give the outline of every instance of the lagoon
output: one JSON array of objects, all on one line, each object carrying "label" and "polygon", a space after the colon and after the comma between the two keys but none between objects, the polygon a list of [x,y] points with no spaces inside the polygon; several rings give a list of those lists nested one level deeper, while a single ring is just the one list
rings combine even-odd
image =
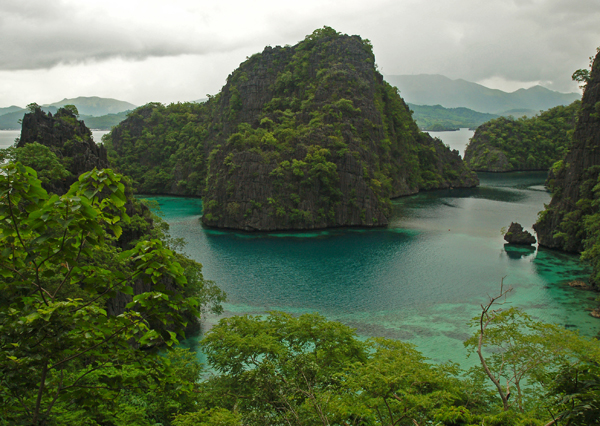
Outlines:
[{"label": "lagoon", "polygon": [[[514,288],[507,304],[525,309],[533,317],[593,336],[600,330],[600,322],[589,315],[591,293],[571,288],[567,284],[570,280],[585,279],[589,271],[576,256],[543,249],[505,246],[500,230],[517,220],[530,230],[539,210],[551,199],[543,184],[547,174],[538,172],[503,174],[480,174],[481,186],[477,188],[433,191],[394,200],[394,213],[389,227],[373,229],[346,228],[299,232],[257,233],[208,229],[201,226],[202,203],[200,199],[171,197],[150,197],[158,202],[173,236],[186,238],[185,253],[202,263],[205,278],[215,281],[228,295],[225,315],[242,314],[261,314],[269,310],[280,310],[296,314],[315,311],[356,328],[361,337],[383,336],[412,342],[428,357],[437,362],[452,361],[465,364],[465,351],[462,343],[472,332],[467,323],[480,312],[479,306],[499,291],[501,280]],[[208,328],[220,318],[208,316],[204,321]]]}]

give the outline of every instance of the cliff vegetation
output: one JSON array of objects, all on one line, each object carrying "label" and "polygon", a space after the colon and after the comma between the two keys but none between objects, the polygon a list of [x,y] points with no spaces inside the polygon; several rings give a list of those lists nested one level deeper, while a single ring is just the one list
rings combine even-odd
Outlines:
[{"label": "cliff vegetation", "polygon": [[554,164],[550,172],[547,184],[553,194],[551,202],[540,214],[534,228],[537,232],[540,245],[572,252],[582,252],[582,258],[590,261],[594,267],[590,282],[598,289],[600,285],[600,79],[600,52],[593,61],[590,72],[586,70],[585,87],[581,107],[573,136],[572,145],[566,157]]},{"label": "cliff vegetation", "polygon": [[532,170],[547,170],[557,161],[563,158],[570,147],[578,112],[580,108],[580,101],[576,101],[568,106],[557,106],[534,117],[514,119],[510,117],[501,117],[490,121],[478,127],[465,150],[464,160],[471,169],[476,171],[497,172]]},{"label": "cliff vegetation", "polygon": [[251,230],[306,229],[336,226],[386,226],[390,210],[390,198],[412,194],[421,190],[477,185],[477,177],[464,166],[457,152],[451,151],[438,140],[420,132],[407,106],[394,88],[387,84],[376,70],[371,44],[357,36],[346,36],[326,27],[316,31],[294,46],[268,48],[249,58],[229,76],[221,92],[203,104],[147,105],[136,110],[104,139],[110,156],[119,170],[133,177],[139,192],[203,196],[204,209],[203,222],[210,226]]},{"label": "cliff vegetation", "polygon": [[408,106],[413,112],[413,117],[420,129],[428,131],[451,131],[463,128],[475,129],[482,124],[493,119],[498,118],[497,114],[481,113],[465,107],[451,108],[445,108],[440,105],[417,105],[409,103]]}]

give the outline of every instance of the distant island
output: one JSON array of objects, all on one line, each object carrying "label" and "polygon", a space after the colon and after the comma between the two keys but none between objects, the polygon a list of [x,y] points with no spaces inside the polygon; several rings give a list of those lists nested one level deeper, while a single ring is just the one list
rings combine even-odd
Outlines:
[{"label": "distant island", "polygon": [[[93,97],[76,97],[78,98],[66,99],[50,104],[41,105],[41,110],[54,114],[62,107],[66,105],[75,105],[80,114],[79,119],[84,121],[88,128],[102,130],[109,130],[126,118],[128,112],[136,108],[136,105],[127,102],[109,98]],[[21,129],[20,121],[28,110],[24,108],[16,106],[9,106],[11,107],[0,108],[0,130],[17,130]]]},{"label": "distant island", "polygon": [[465,150],[464,159],[470,169],[477,171],[500,172],[534,170],[547,170],[556,162],[564,157],[570,146],[581,101],[576,101],[568,106],[557,106],[534,117],[515,119],[503,117],[492,120],[478,127]]},{"label": "distant island", "polygon": [[421,130],[430,131],[451,131],[463,128],[475,129],[480,125],[488,121],[500,117],[496,114],[482,113],[463,107],[457,108],[445,108],[440,105],[428,106],[430,105],[419,105],[408,103],[409,108],[413,111],[413,118]]}]

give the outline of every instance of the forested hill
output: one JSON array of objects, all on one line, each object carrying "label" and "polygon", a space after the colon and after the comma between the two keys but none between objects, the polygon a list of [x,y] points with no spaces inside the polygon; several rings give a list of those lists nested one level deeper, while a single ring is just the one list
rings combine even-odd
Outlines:
[{"label": "forested hill", "polygon": [[471,169],[477,171],[502,172],[521,170],[547,170],[557,161],[563,158],[569,148],[581,102],[576,101],[567,107],[559,106],[546,111],[535,117],[514,119],[502,117],[489,121],[478,128],[465,149],[464,160]]},{"label": "forested hill", "polygon": [[477,185],[477,177],[465,167],[457,152],[452,152],[438,140],[420,132],[403,100],[375,69],[371,44],[357,36],[341,35],[329,27],[315,31],[294,47],[267,47],[262,53],[253,55],[229,76],[221,92],[203,104],[147,105],[135,111],[105,139],[114,163],[137,181],[141,192],[203,195],[204,223],[213,226],[250,230],[307,229],[349,225],[366,226],[385,226],[390,210],[389,198],[415,193],[419,190]]},{"label": "forested hill", "polygon": [[510,110],[521,109],[538,111],[549,109],[556,106],[570,104],[576,100],[581,99],[581,95],[577,93],[562,93],[550,90],[540,86],[536,86],[526,89],[520,89],[514,92],[510,93],[495,89],[488,88],[479,84],[460,79],[454,80],[441,75],[389,75],[384,78],[399,89],[401,94],[407,102],[422,105],[435,105],[439,104],[447,108],[465,107],[479,112],[498,114],[503,114]]},{"label": "forested hill", "polygon": [[486,122],[499,117],[495,114],[481,113],[464,107],[456,108],[445,108],[440,105],[417,105],[408,103],[409,108],[413,111],[413,117],[420,129],[428,131],[442,131],[457,130],[461,128],[468,128],[473,129]]},{"label": "forested hill", "polygon": [[69,99],[66,98],[61,101],[55,102],[50,104],[42,105],[44,107],[55,107],[59,108],[68,105],[75,105],[77,108],[80,114],[84,115],[97,117],[112,114],[116,114],[135,109],[136,105],[123,101],[110,98],[105,98],[94,96],[90,97],[80,97]]}]

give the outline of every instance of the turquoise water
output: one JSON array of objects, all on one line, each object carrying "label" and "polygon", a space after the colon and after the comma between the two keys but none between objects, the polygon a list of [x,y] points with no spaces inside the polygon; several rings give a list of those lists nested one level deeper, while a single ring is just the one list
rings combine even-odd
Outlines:
[{"label": "turquoise water", "polygon": [[[394,201],[394,214],[389,227],[376,229],[334,229],[310,232],[248,233],[203,228],[199,220],[202,209],[201,200],[175,197],[150,197],[158,201],[173,236],[186,238],[186,253],[203,264],[205,277],[215,281],[228,295],[225,315],[248,313],[254,314],[276,309],[298,314],[317,311],[329,318],[341,321],[356,328],[360,336],[382,336],[406,340],[416,344],[425,355],[437,361],[464,362],[465,352],[462,343],[471,333],[467,322],[478,314],[480,304],[499,291],[501,278],[514,289],[508,300],[511,305],[521,307],[536,318],[578,330],[591,337],[600,331],[600,321],[591,317],[585,309],[590,307],[590,293],[568,287],[565,283],[574,279],[584,279],[589,272],[576,257],[543,249],[506,247],[499,229],[517,220],[527,228],[534,223],[538,212],[551,198],[543,187],[546,173],[480,174],[481,184],[479,188],[427,192]],[[204,319],[207,327],[219,320],[215,316]]]}]

